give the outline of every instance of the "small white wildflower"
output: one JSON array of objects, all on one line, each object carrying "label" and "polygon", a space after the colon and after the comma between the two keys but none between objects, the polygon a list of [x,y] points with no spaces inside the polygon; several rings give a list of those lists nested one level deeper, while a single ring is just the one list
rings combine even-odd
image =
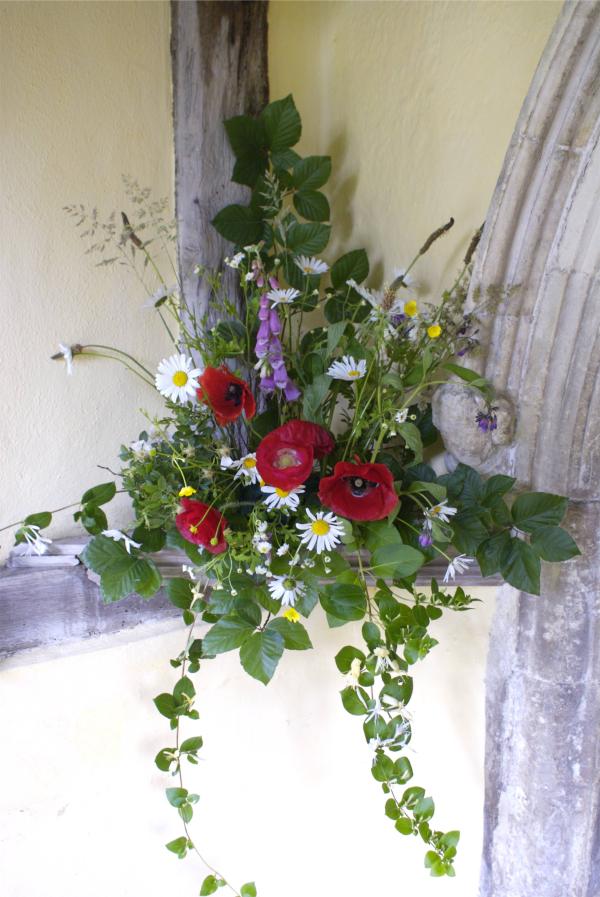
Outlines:
[{"label": "small white wildflower", "polygon": [[[257,565],[254,570],[255,573],[261,575],[265,575],[269,572],[267,567],[263,565]],[[253,571],[249,571],[247,572],[251,572]]]},{"label": "small white wildflower", "polygon": [[385,669],[389,668],[390,664],[389,656],[389,652],[387,648],[383,646],[379,646],[374,649],[373,653],[377,658],[376,669],[376,673],[378,673]]},{"label": "small white wildflower", "polygon": [[257,467],[255,453],[249,453],[237,461],[233,462],[231,466],[238,468],[233,479],[238,479],[243,478],[248,484],[259,484],[261,480]]},{"label": "small white wildflower", "polygon": [[316,549],[317,555],[325,551],[330,551],[335,545],[339,544],[340,540],[344,533],[344,528],[339,524],[339,519],[334,513],[317,512],[316,516],[307,508],[308,523],[299,523],[295,526],[302,534],[300,542],[310,550]]},{"label": "small white wildflower", "polygon": [[283,607],[294,607],[297,599],[304,596],[306,589],[306,585],[288,574],[280,576],[273,576],[268,584],[268,588],[271,595],[275,600],[280,600]]},{"label": "small white wildflower", "polygon": [[448,523],[451,517],[457,513],[457,508],[452,507],[447,505],[447,499],[426,510],[425,515],[428,522],[438,519],[445,523]]},{"label": "small white wildflower", "polygon": [[300,291],[293,288],[287,289],[274,289],[268,292],[267,296],[274,307],[280,304],[290,304],[301,295]]},{"label": "small white wildflower", "polygon": [[300,256],[295,258],[294,261],[298,268],[307,276],[322,275],[326,273],[329,269],[326,263],[314,257],[309,257],[300,255]]},{"label": "small white wildflower", "polygon": [[290,490],[285,490],[269,485],[264,485],[260,490],[268,496],[264,501],[265,506],[271,510],[288,509],[297,510],[300,500],[299,496],[304,493],[305,489],[304,484]]},{"label": "small white wildflower", "polygon": [[462,574],[468,569],[469,565],[473,563],[475,559],[463,555],[459,555],[450,562],[442,581],[447,584],[451,578],[454,582],[456,574]]},{"label": "small white wildflower", "polygon": [[409,410],[408,408],[404,408],[395,413],[394,419],[398,424],[402,424],[407,421]]},{"label": "small white wildflower", "polygon": [[256,525],[256,529],[258,533],[263,533],[267,532],[268,528],[268,523],[267,521],[259,520]]},{"label": "small white wildflower", "polygon": [[249,271],[244,277],[245,282],[250,282],[254,279],[255,275],[255,271]]},{"label": "small white wildflower", "polygon": [[234,269],[238,269],[241,263],[244,259],[244,252],[239,252],[230,258],[226,257],[224,260],[226,265]]},{"label": "small white wildflower", "polygon": [[188,574],[191,580],[196,581],[195,568],[189,565],[185,565],[182,565],[182,570],[183,572]]},{"label": "small white wildflower", "polygon": [[284,556],[289,550],[289,544],[286,542],[281,545],[276,551],[276,555],[280,557]]},{"label": "small white wildflower", "polygon": [[129,444],[129,448],[136,457],[141,458],[145,456],[151,452],[153,448],[153,444],[147,440],[138,440]]},{"label": "small white wildflower", "polygon": [[360,658],[356,657],[351,661],[350,669],[348,675],[348,680],[351,685],[355,687],[359,684],[358,680],[361,673],[362,667],[362,662]]},{"label": "small white wildflower", "polygon": [[25,539],[25,543],[20,543],[15,547],[14,553],[18,555],[29,556],[35,554],[40,557],[48,552],[48,546],[52,544],[52,540],[40,535],[40,527],[36,525],[27,525],[22,528],[22,534]]},{"label": "small white wildflower", "polygon": [[137,548],[141,548],[141,543],[138,543],[119,530],[114,529],[104,530],[102,534],[106,537],[110,538],[116,542],[123,541],[126,552],[130,555],[132,547]]},{"label": "small white wildflower", "polygon": [[270,553],[272,549],[272,546],[270,542],[265,540],[261,540],[256,543],[255,546],[258,553],[265,555]]}]

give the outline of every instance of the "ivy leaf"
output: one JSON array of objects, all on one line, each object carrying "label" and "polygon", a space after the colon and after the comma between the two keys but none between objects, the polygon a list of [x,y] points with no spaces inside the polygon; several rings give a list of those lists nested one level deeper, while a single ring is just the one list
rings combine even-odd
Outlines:
[{"label": "ivy leaf", "polygon": [[363,618],[366,612],[366,597],[362,588],[357,585],[338,583],[333,583],[324,587],[320,595],[320,602],[324,610],[333,617],[342,621],[359,620]]},{"label": "ivy leaf", "polygon": [[255,629],[254,625],[245,620],[232,616],[226,616],[215,624],[205,635],[203,639],[203,655],[210,656],[226,652],[242,646],[245,641],[249,639]]},{"label": "ivy leaf", "polygon": [[253,882],[242,885],[240,892],[241,897],[257,897],[257,892],[255,884]]},{"label": "ivy leaf", "polygon": [[511,507],[512,520],[521,531],[533,533],[539,527],[553,526],[560,523],[567,509],[568,500],[562,496],[541,492],[533,492],[519,495]]},{"label": "ivy leaf", "polygon": [[165,845],[168,850],[176,854],[180,860],[186,856],[189,845],[188,838],[181,836]]},{"label": "ivy leaf", "polygon": [[81,500],[81,504],[93,504],[97,506],[110,502],[116,493],[116,486],[114,482],[108,482],[91,488],[84,493]]},{"label": "ivy leaf", "polygon": [[364,249],[358,249],[345,254],[336,261],[331,270],[331,283],[335,289],[345,288],[347,280],[351,279],[358,283],[360,283],[368,277],[369,271],[369,263],[367,254]]},{"label": "ivy leaf", "polygon": [[199,892],[200,897],[206,897],[216,892],[219,887],[219,883],[217,879],[214,875],[210,874],[204,880],[202,884],[201,888]]},{"label": "ivy leaf", "polygon": [[264,124],[269,148],[275,153],[285,150],[295,145],[300,139],[302,128],[300,117],[291,94],[285,98],[272,102],[265,107],[261,114],[261,120]]},{"label": "ivy leaf", "polygon": [[564,561],[581,554],[580,550],[569,534],[563,528],[556,526],[549,526],[536,529],[531,540],[531,547],[542,559],[552,562],[557,562]]},{"label": "ivy leaf", "polygon": [[280,633],[272,629],[268,629],[262,632],[256,632],[242,644],[240,651],[240,661],[246,672],[266,685],[271,680],[284,650],[284,638]]},{"label": "ivy leaf", "polygon": [[273,629],[283,637],[285,646],[288,650],[306,650],[313,647],[307,632],[303,625],[299,622],[293,622],[282,617],[277,617],[268,624],[267,630]]},{"label": "ivy leaf", "polygon": [[221,210],[211,222],[219,234],[229,241],[237,245],[245,245],[258,242],[262,235],[262,219],[258,211],[248,207],[232,204]]},{"label": "ivy leaf", "polygon": [[300,160],[294,165],[292,174],[294,186],[298,189],[312,191],[317,190],[325,184],[331,175],[331,157],[327,156],[310,156]]},{"label": "ivy leaf", "polygon": [[509,544],[501,557],[501,572],[505,580],[519,590],[532,594],[539,595],[540,587],[540,569],[541,565],[539,557],[529,545],[517,538],[511,538]]},{"label": "ivy leaf", "polygon": [[329,221],[331,216],[329,203],[325,195],[319,191],[307,190],[301,190],[294,194],[293,201],[295,208],[300,215],[309,221],[316,222],[320,222]]}]

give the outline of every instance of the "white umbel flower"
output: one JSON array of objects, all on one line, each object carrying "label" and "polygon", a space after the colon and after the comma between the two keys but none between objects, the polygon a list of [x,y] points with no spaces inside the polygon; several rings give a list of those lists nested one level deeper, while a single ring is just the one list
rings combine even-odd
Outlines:
[{"label": "white umbel flower", "polygon": [[284,575],[280,576],[273,576],[270,580],[267,585],[273,599],[281,601],[283,607],[294,607],[297,599],[303,597],[306,591],[306,587],[304,583],[289,575]]},{"label": "white umbel flower", "polygon": [[315,257],[300,256],[293,259],[298,268],[307,276],[322,275],[326,273],[329,269],[327,264]]},{"label": "white umbel flower", "polygon": [[264,505],[271,510],[278,510],[284,508],[288,508],[292,510],[297,510],[300,500],[299,496],[306,490],[303,484],[293,489],[288,491],[269,485],[264,485],[260,490],[268,496],[264,501]]},{"label": "white umbel flower", "polygon": [[292,288],[287,289],[273,289],[267,293],[267,297],[271,302],[274,307],[280,304],[291,304],[295,299],[301,295],[299,290]]},{"label": "white umbel flower", "polygon": [[367,365],[366,360],[362,359],[357,361],[351,356],[343,356],[341,360],[337,360],[333,362],[327,371],[327,375],[337,380],[352,381],[360,379],[365,376],[367,369]]},{"label": "white umbel flower", "polygon": [[233,479],[238,479],[243,478],[249,484],[258,484],[262,481],[257,468],[255,453],[249,453],[237,461],[234,461],[231,466],[238,468]]},{"label": "white umbel flower", "polygon": [[395,414],[394,419],[399,425],[405,423],[408,417],[409,409],[407,408],[403,408]]},{"label": "white umbel flower", "polygon": [[302,533],[301,543],[311,550],[316,549],[317,555],[325,551],[331,551],[340,541],[344,533],[344,529],[340,524],[337,516],[330,512],[319,512],[315,515],[307,508],[309,523],[296,524],[296,528]]},{"label": "white umbel flower", "polygon": [[436,519],[441,521],[444,523],[449,523],[451,517],[457,513],[457,508],[452,507],[447,505],[447,500],[445,500],[425,511],[425,514],[428,522]]},{"label": "white umbel flower", "polygon": [[194,396],[198,387],[198,377],[202,374],[202,369],[194,368],[192,359],[181,353],[162,360],[158,366],[155,382],[157,390],[164,396],[173,401],[177,401],[183,404],[190,398]]},{"label": "white umbel flower", "polygon": [[131,547],[140,548],[142,544],[136,542],[125,534],[119,530],[106,530],[102,533],[105,537],[113,539],[115,542],[123,541],[127,553],[131,554]]},{"label": "white umbel flower", "polygon": [[474,559],[464,555],[459,555],[450,562],[442,581],[447,584],[450,580],[454,581],[456,574],[461,574],[468,570],[468,568],[474,561]]},{"label": "white umbel flower", "polygon": [[68,375],[73,375],[73,353],[71,347],[63,343],[59,343],[58,346],[60,355],[62,355],[65,361]]}]

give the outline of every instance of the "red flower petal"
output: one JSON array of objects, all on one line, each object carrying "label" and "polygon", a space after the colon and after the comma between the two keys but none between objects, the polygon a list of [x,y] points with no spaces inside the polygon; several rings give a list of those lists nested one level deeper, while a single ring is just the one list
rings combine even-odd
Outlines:
[{"label": "red flower petal", "polygon": [[279,432],[284,439],[295,445],[312,445],[315,457],[320,458],[334,450],[335,444],[333,437],[325,428],[315,423],[298,420],[291,420],[273,432]]},{"label": "red flower petal", "polygon": [[358,464],[346,462],[340,462],[335,465],[333,475],[321,479],[319,486],[319,498],[323,505],[338,514],[352,520],[376,520],[383,519],[398,505],[399,499],[394,490],[392,473],[384,464]]},{"label": "red flower petal", "polygon": [[256,413],[256,405],[254,397],[247,383],[231,373],[226,366],[222,364],[221,368],[207,367],[199,379],[200,386],[197,391],[198,398],[208,404],[213,411],[218,425],[222,426],[235,420],[244,412],[249,421]]},{"label": "red flower petal", "polygon": [[314,452],[312,446],[292,443],[282,438],[280,432],[281,428],[278,428],[264,438],[259,445],[256,452],[257,469],[265,483],[289,491],[303,483],[311,475],[314,459]]},{"label": "red flower petal", "polygon": [[176,516],[175,523],[178,530],[186,540],[202,546],[212,554],[218,554],[227,550],[227,543],[223,533],[228,524],[226,520],[220,512],[202,502],[193,499],[183,498],[181,503],[184,509]]}]

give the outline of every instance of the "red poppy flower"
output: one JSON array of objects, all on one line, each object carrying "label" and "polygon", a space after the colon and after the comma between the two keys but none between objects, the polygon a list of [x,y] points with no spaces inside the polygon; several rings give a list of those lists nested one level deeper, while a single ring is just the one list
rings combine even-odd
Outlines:
[{"label": "red poppy flower", "polygon": [[394,490],[392,473],[385,465],[378,463],[358,463],[340,462],[335,465],[333,475],[320,480],[318,496],[323,505],[344,517],[353,520],[378,520],[384,518],[397,506],[399,499]]},{"label": "red poppy flower", "polygon": [[183,511],[176,516],[175,522],[178,530],[186,540],[204,547],[212,554],[219,554],[227,550],[227,543],[223,533],[228,524],[226,520],[221,513],[202,502],[187,498],[182,498]]},{"label": "red poppy flower", "polygon": [[254,397],[247,383],[231,373],[223,364],[220,368],[207,367],[199,379],[200,386],[197,391],[198,398],[208,404],[213,411],[218,425],[222,426],[235,420],[244,412],[249,421],[256,413],[256,405]]},{"label": "red poppy flower", "polygon": [[333,450],[335,444],[329,432],[319,425],[298,420],[292,420],[273,431],[262,440],[257,449],[256,456],[258,470],[263,480],[268,484],[288,491],[302,484],[311,474],[315,457],[319,458]]}]

